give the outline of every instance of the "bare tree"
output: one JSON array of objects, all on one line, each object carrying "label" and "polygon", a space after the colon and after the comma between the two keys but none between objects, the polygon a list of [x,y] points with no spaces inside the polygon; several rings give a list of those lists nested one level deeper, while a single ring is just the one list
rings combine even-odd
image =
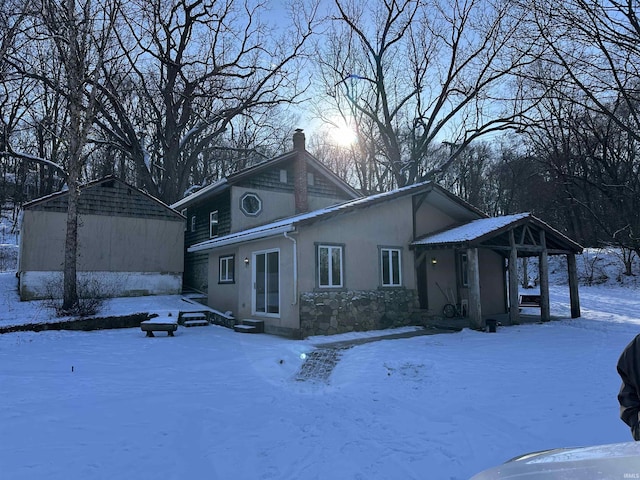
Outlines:
[{"label": "bare tree", "polygon": [[[536,38],[524,38],[521,29],[526,11],[513,7],[509,1],[406,0],[398,2],[360,2],[345,0],[335,0],[336,14],[333,18],[332,38],[323,63],[325,89],[336,107],[347,114],[357,112],[375,127],[374,136],[368,139],[389,166],[397,185],[412,183],[421,178],[438,178],[472,140],[488,133],[518,127],[523,108],[509,82],[511,75],[535,59],[537,52]],[[443,139],[456,146],[446,158],[433,164],[433,154]]]},{"label": "bare tree", "polygon": [[[106,57],[111,46],[111,37],[119,4],[114,0],[87,1],[80,4],[73,0],[40,0],[32,5],[29,28],[24,30],[24,36],[35,47],[16,52],[10,60],[12,68],[24,77],[39,82],[43,90],[50,89],[61,95],[69,119],[62,136],[66,152],[63,165],[31,154],[10,151],[15,157],[47,164],[63,172],[69,189],[65,251],[62,311],[73,311],[78,304],[77,277],[78,188],[82,169],[87,157],[87,142],[97,113],[99,85]],[[34,51],[41,45],[46,45],[49,61],[35,61]],[[51,67],[60,69],[52,71]]]},{"label": "bare tree", "polygon": [[135,0],[128,3],[118,34],[119,45],[127,60],[119,75],[107,75],[98,123],[102,133],[101,141],[120,150],[133,160],[139,185],[170,204],[180,198],[190,183],[198,163],[215,156],[221,138],[243,123],[236,122],[241,116],[261,123],[266,112],[296,100],[303,91],[296,62],[304,52],[304,47],[313,31],[315,8],[295,12],[299,21],[285,31],[270,28],[260,18],[267,4],[237,1],[179,0],[168,2],[157,0]]},{"label": "bare tree", "polygon": [[640,140],[640,22],[638,17],[640,5],[632,0],[569,0],[561,3],[535,0],[527,2],[524,6],[534,13],[535,26],[547,46],[548,52],[543,58],[547,66],[544,77],[538,79],[548,83],[564,83],[578,89],[582,95],[571,95],[568,99],[588,110],[603,113],[637,140]]}]

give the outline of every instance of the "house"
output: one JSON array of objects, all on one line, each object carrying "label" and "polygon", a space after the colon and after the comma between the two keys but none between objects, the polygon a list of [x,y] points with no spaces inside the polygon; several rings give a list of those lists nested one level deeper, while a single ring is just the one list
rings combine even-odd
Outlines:
[{"label": "house", "polygon": [[[575,256],[583,249],[558,231],[528,213],[494,218],[489,217],[436,184],[425,182],[388,192],[309,210],[256,226],[229,228],[212,238],[187,246],[188,253],[208,256],[208,304],[216,309],[233,311],[236,318],[262,321],[266,332],[296,337],[374,329],[421,323],[423,318],[441,317],[444,304],[455,302],[464,307],[471,327],[482,328],[488,316],[508,314],[508,322],[519,323],[519,309],[509,307],[517,304],[517,257],[535,255],[541,259],[541,318],[549,320],[548,281],[548,254],[567,254],[571,287],[572,315],[579,316]],[[242,209],[242,193],[235,196],[230,209]]]},{"label": "house", "polygon": [[[185,266],[184,283],[186,288],[204,293],[210,292],[210,285],[208,253],[198,250],[189,250],[191,246],[239,232],[302,212],[319,209],[359,197],[359,193],[328,169],[305,149],[305,137],[302,130],[296,130],[293,136],[294,149],[289,152],[231,175],[201,189],[170,206],[187,218],[185,234]],[[235,260],[224,261],[225,273],[222,278],[222,284],[234,276]],[[217,287],[220,279],[216,279],[213,285]]]},{"label": "house", "polygon": [[171,206],[188,218],[185,239],[185,285],[205,293],[208,305],[220,311],[232,311],[236,319],[259,321],[267,332],[296,337],[424,323],[426,319],[442,319],[445,304],[456,304],[471,326],[482,329],[488,316],[505,316],[509,323],[520,322],[518,305],[517,258],[536,255],[540,261],[540,310],[543,321],[550,318],[548,290],[548,255],[567,255],[573,316],[580,316],[575,258],[583,249],[560,232],[528,213],[492,218],[435,184],[426,182],[363,198],[306,151],[303,131],[295,131],[293,151],[231,175],[188,196]]},{"label": "house", "polygon": [[[182,286],[184,237],[185,218],[160,201],[114,177],[107,177],[81,186],[78,207],[78,253],[77,258],[78,288],[80,296],[98,293],[105,296],[127,296],[157,294],[179,294]],[[19,291],[22,300],[61,297],[65,245],[68,192],[62,191],[24,204],[20,232],[20,249],[18,265]]]}]

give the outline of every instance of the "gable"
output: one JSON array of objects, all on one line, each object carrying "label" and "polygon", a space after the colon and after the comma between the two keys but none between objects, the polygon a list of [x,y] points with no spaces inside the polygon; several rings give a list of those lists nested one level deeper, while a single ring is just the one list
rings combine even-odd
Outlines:
[{"label": "gable", "polygon": [[[293,163],[299,154],[303,155],[309,172],[313,173],[313,183],[308,186],[308,194],[312,196],[345,200],[355,199],[361,196],[357,191],[336,175],[306,151],[299,152],[295,150],[265,161],[230,175],[202,188],[171,205],[173,209],[180,210],[204,202],[228,190],[233,186],[237,186],[249,189],[263,189],[290,193],[294,193],[293,172]],[[286,182],[281,181],[281,170],[286,171]]]},{"label": "gable", "polygon": [[[183,222],[183,217],[165,204],[141,191],[115,178],[107,178],[81,186],[78,204],[78,215],[94,215],[117,216],[136,218],[147,218],[169,220]],[[68,207],[68,192],[64,191],[24,204],[24,210],[55,212],[66,212]]]},{"label": "gable", "polygon": [[[249,189],[270,190],[283,192],[293,194],[295,189],[294,180],[294,166],[295,156],[284,161],[267,164],[265,168],[261,169],[250,176],[242,176],[232,183],[236,186]],[[308,179],[307,190],[309,196],[332,198],[340,200],[348,200],[354,198],[353,194],[347,192],[332,180],[326,176],[326,172],[322,171],[315,165],[310,163],[308,166]]]}]

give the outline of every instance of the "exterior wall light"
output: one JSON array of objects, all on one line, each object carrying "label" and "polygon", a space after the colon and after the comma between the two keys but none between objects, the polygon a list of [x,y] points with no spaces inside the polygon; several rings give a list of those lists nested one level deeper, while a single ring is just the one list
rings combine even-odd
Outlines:
[{"label": "exterior wall light", "polygon": [[432,257],[431,260],[431,264],[435,266],[437,264],[437,260],[436,257]]},{"label": "exterior wall light", "polygon": [[249,261],[248,257],[245,257],[244,260],[244,264],[248,266],[249,265]]}]

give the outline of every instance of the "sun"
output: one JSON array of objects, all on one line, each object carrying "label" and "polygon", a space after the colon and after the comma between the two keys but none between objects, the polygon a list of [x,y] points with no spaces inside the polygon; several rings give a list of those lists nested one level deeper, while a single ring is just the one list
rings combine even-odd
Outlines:
[{"label": "sun", "polygon": [[355,131],[349,126],[343,123],[342,124],[338,123],[333,125],[330,129],[330,137],[336,144],[340,146],[347,147],[352,145],[356,142],[357,138]]}]

